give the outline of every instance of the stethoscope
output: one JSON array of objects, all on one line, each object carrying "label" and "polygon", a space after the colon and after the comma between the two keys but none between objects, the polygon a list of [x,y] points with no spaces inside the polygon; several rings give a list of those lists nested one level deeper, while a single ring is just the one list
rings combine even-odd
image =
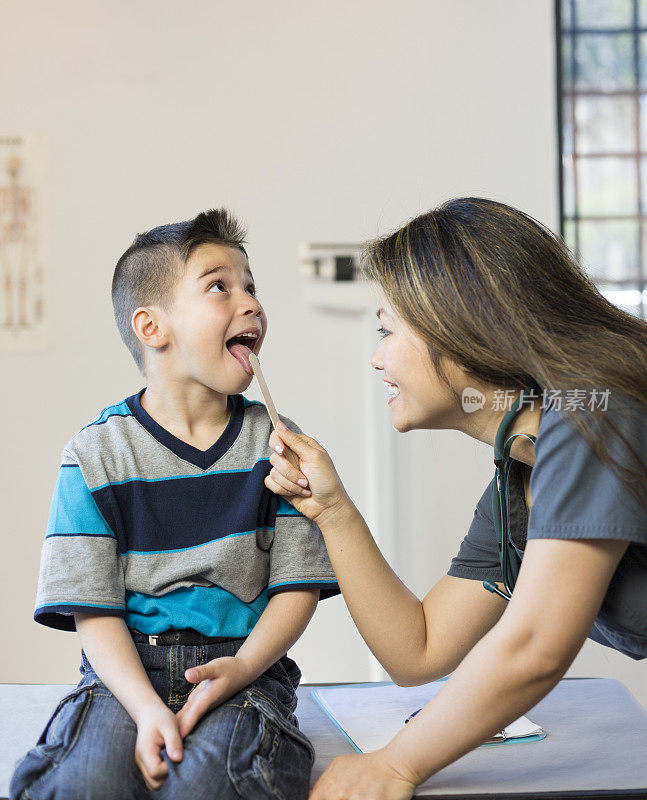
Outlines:
[{"label": "stethoscope", "polygon": [[505,440],[505,434],[527,400],[531,398],[536,399],[536,392],[540,387],[536,384],[524,389],[503,418],[497,431],[494,444],[495,484],[492,499],[493,519],[505,592],[501,591],[492,580],[483,581],[483,586],[489,591],[497,594],[507,600],[511,598],[521,564],[521,560],[511,541],[509,526],[509,503],[508,482],[512,461],[509,454],[514,439],[521,436],[535,443],[536,437],[523,433],[513,434]]}]

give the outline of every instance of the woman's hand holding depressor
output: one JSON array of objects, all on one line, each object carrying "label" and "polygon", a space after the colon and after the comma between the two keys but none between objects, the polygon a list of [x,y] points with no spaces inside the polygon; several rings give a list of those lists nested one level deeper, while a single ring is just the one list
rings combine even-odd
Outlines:
[{"label": "woman's hand holding depressor", "polygon": [[[265,480],[266,487],[276,494],[284,497],[301,513],[318,523],[325,517],[332,515],[350,501],[327,451],[312,438],[289,430],[280,422],[278,430],[273,431],[269,440],[270,445],[274,451],[269,458],[272,468]],[[285,456],[286,446],[297,456],[299,469],[295,468]],[[304,475],[308,483],[307,488],[297,482]]]}]

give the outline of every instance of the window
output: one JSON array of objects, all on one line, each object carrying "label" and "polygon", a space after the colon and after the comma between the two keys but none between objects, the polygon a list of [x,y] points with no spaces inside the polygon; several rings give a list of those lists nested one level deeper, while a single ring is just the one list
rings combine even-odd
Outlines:
[{"label": "window", "polygon": [[580,255],[583,265],[603,294],[620,307],[643,318],[647,316],[647,0],[556,0],[558,107],[558,120],[561,152],[560,187],[562,234],[568,246]]}]

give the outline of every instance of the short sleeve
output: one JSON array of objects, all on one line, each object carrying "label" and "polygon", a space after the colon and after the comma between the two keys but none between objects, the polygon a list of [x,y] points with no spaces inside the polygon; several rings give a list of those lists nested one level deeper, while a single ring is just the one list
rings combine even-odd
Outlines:
[{"label": "short sleeve", "polygon": [[[281,497],[277,497],[277,507],[273,542],[270,551],[270,575],[268,589],[269,596],[279,591],[310,588],[320,590],[320,601],[340,593],[334,572],[328,556],[324,539],[317,525],[300,513],[287,501]],[[281,415],[282,422],[291,430],[300,434],[301,430],[295,423]]]},{"label": "short sleeve", "polygon": [[496,582],[502,582],[502,577],[496,537],[492,515],[492,496],[494,489],[494,479],[486,488],[477,504],[471,524],[457,554],[452,560],[447,574],[456,577],[478,580],[492,580]]},{"label": "short sleeve", "polygon": [[84,479],[80,466],[64,449],[51,503],[45,539],[42,548],[34,620],[51,628],[75,631],[74,613],[81,611],[125,617],[125,589],[123,572],[115,535],[101,514]]},{"label": "short sleeve", "polygon": [[[647,512],[607,464],[596,454],[582,435],[571,418],[582,411],[577,410],[567,411],[550,407],[542,414],[535,449],[535,465],[530,476],[530,490],[532,501],[528,523],[528,538],[556,538],[571,539],[600,538],[632,541],[647,545]],[[612,391],[606,412],[642,458],[647,450],[647,410],[625,395],[614,396]],[[625,461],[617,435],[611,435],[606,444],[615,460]],[[606,425],[596,424],[596,433],[605,434]]]}]

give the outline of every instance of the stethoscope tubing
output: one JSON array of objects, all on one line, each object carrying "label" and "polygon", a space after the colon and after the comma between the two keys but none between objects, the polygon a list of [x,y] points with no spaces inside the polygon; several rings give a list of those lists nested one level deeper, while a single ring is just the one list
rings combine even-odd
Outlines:
[{"label": "stethoscope tubing", "polygon": [[489,592],[497,594],[507,600],[511,598],[520,565],[520,558],[512,543],[509,528],[509,501],[508,482],[512,461],[509,455],[513,440],[521,436],[535,443],[536,437],[523,433],[514,434],[505,439],[505,433],[517,415],[521,411],[528,396],[533,396],[537,386],[530,386],[523,390],[508,412],[504,416],[495,435],[494,451],[495,475],[493,503],[493,519],[499,552],[502,576],[505,592],[501,591],[492,581],[483,581],[483,585]]}]

